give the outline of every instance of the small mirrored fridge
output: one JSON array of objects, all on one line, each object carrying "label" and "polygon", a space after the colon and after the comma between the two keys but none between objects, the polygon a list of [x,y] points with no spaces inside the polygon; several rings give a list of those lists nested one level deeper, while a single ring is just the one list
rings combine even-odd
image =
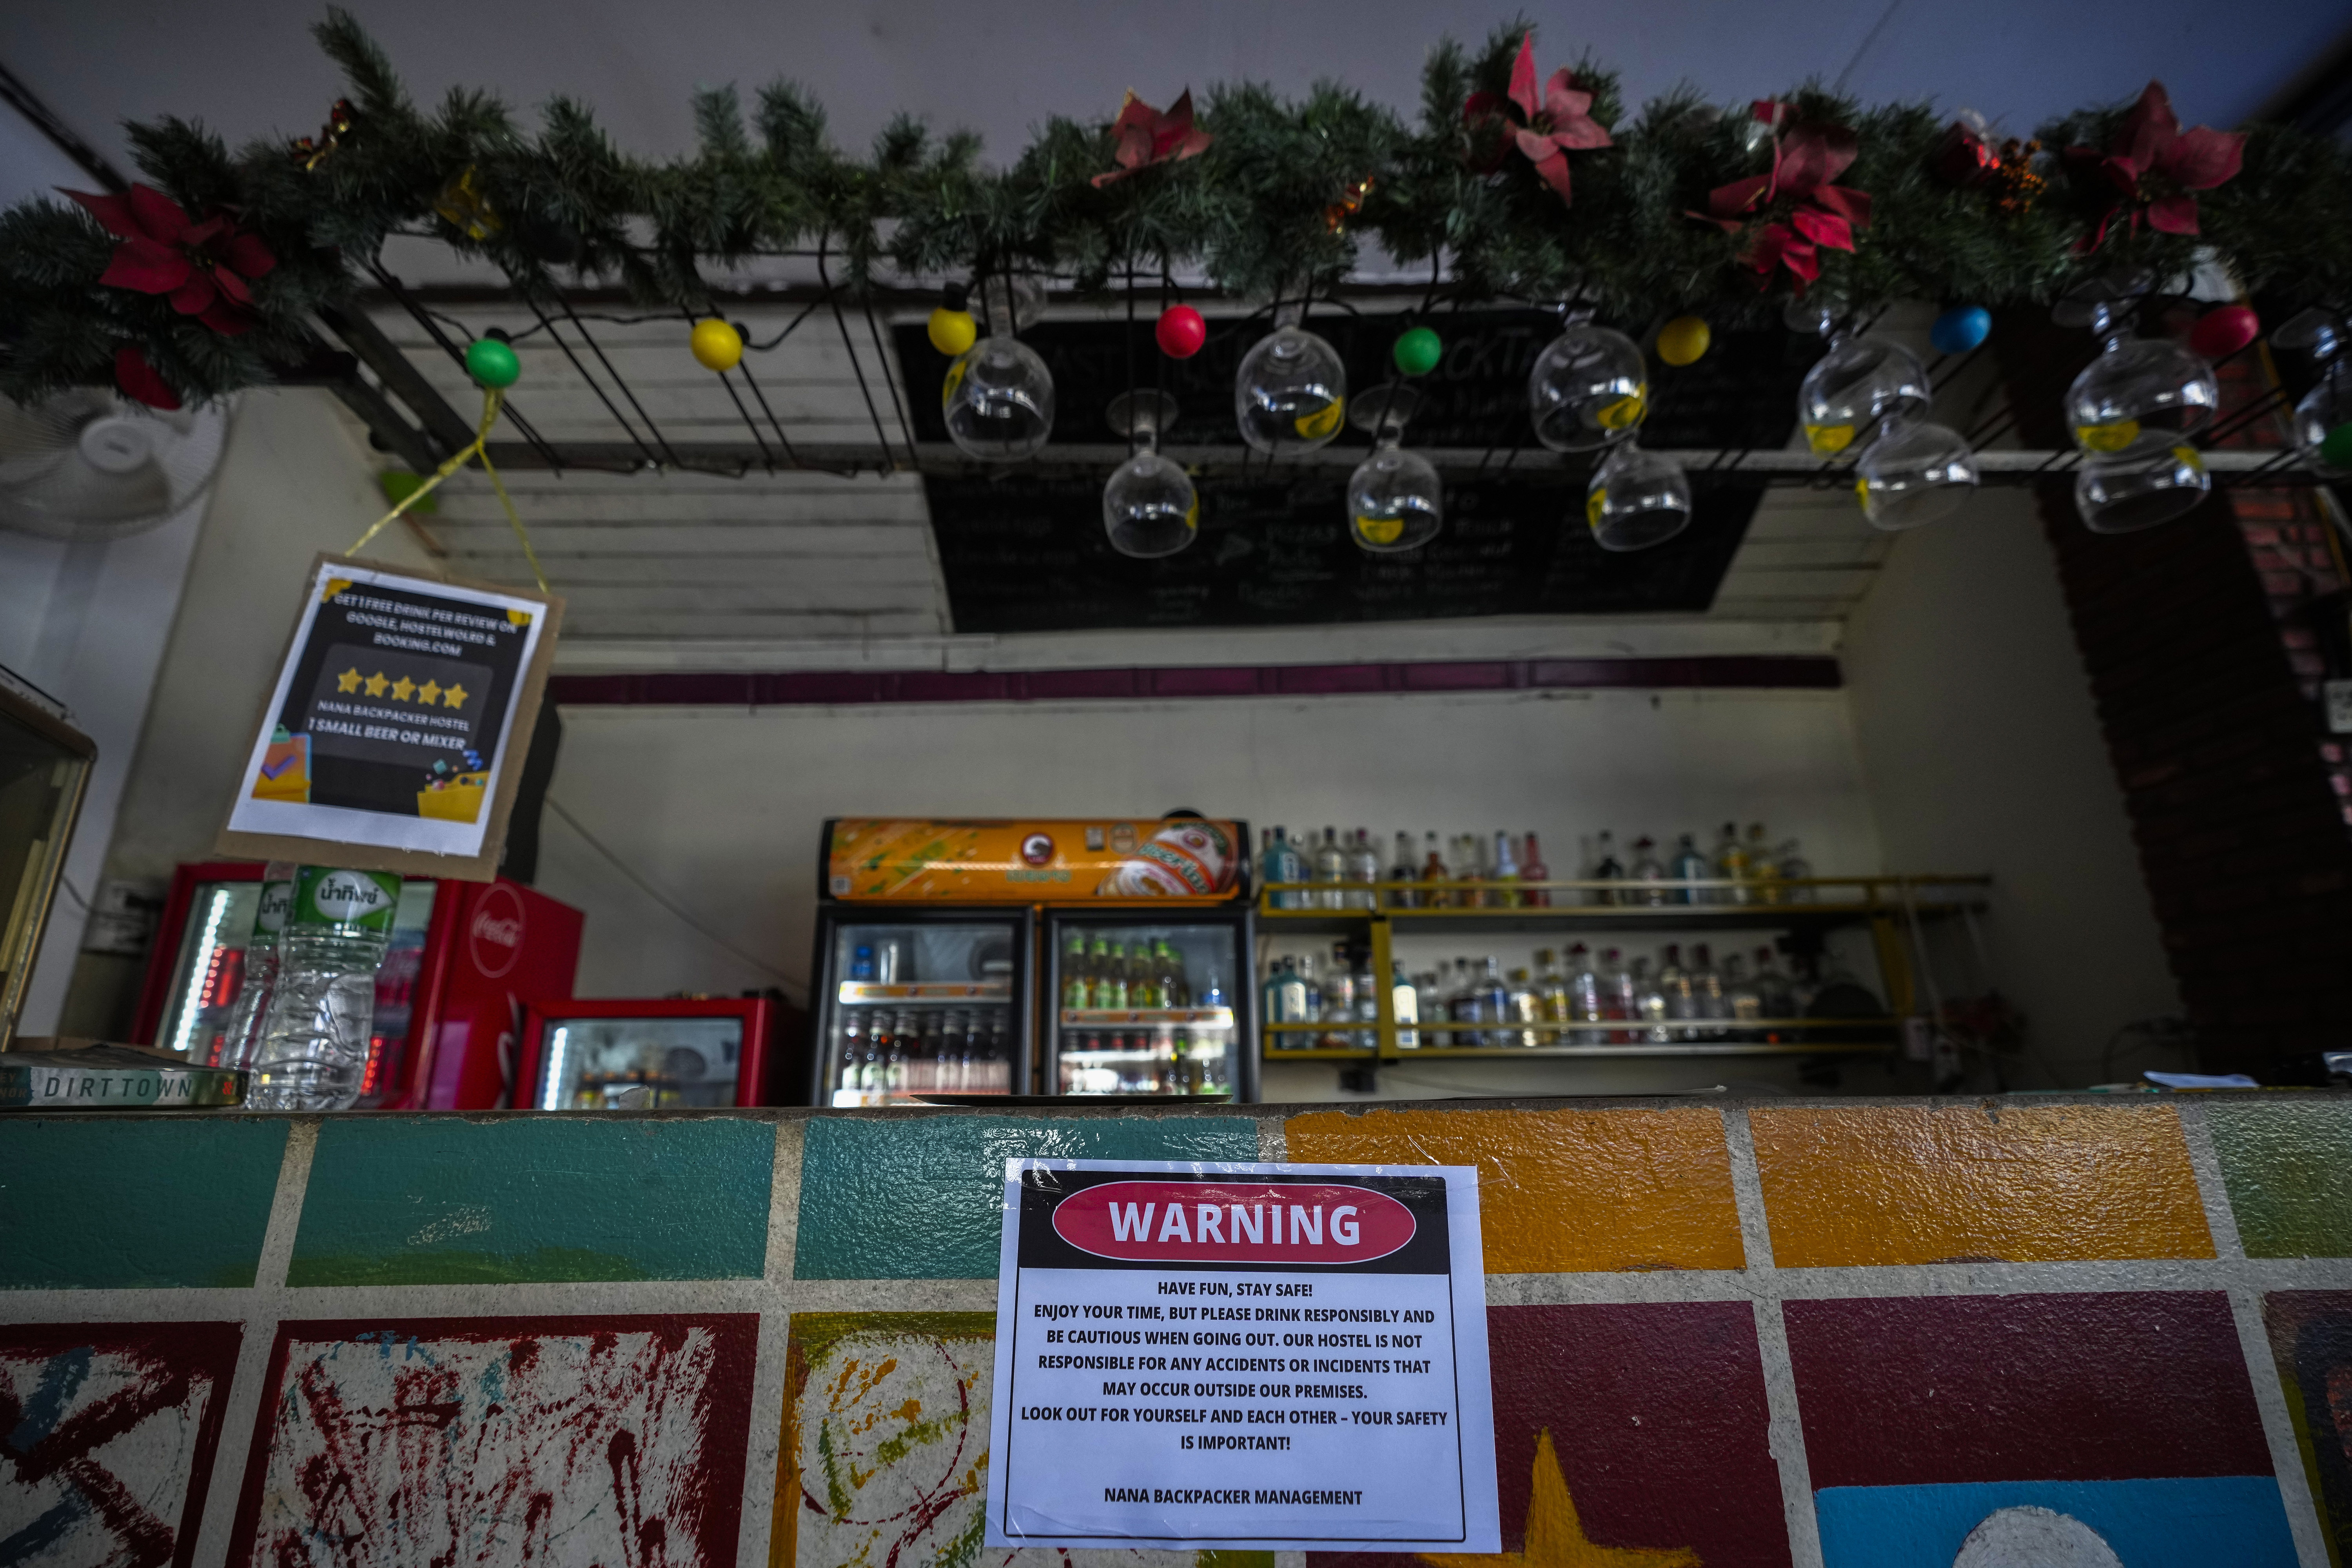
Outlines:
[{"label": "small mirrored fridge", "polygon": [[912,1103],[947,1096],[1007,1096],[1030,1092],[1031,985],[1034,921],[1029,910],[940,908],[858,910],[827,907],[819,911],[815,971],[820,976],[816,1105],[862,1107]]},{"label": "small mirrored fridge", "polygon": [[764,997],[575,1000],[535,1005],[527,1012],[517,1107],[542,1110],[696,1110],[769,1104],[781,1019],[777,1004]]}]

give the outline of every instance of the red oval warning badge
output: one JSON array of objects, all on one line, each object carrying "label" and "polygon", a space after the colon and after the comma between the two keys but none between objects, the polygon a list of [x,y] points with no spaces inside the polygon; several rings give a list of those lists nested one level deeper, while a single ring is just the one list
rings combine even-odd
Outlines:
[{"label": "red oval warning badge", "polygon": [[1089,1186],[1062,1200],[1053,1211],[1054,1228],[1067,1244],[1098,1257],[1150,1262],[1342,1265],[1379,1259],[1405,1247],[1416,1233],[1416,1220],[1407,1206],[1385,1194],[1354,1185],[1128,1181]]}]

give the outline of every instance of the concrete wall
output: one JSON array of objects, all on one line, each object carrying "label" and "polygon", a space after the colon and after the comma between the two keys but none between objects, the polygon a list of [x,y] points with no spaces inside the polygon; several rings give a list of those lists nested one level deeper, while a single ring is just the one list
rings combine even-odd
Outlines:
[{"label": "concrete wall", "polygon": [[[2107,1045],[2126,1024],[2179,1014],[2180,1006],[2041,521],[2023,491],[1990,490],[1954,519],[1903,535],[1849,628],[1844,659],[1854,734],[1882,847],[1890,868],[1991,871],[1996,879],[1993,916],[1982,926],[1994,979],[2028,1016],[2028,1052],[2011,1067],[2012,1081],[2079,1086],[2154,1067],[2185,1067],[2128,1038],[2111,1059]],[[1947,984],[1966,978],[1962,963],[1949,962]]]},{"label": "concrete wall", "polygon": [[[583,995],[640,995],[783,984],[797,997],[808,978],[822,819],[837,815],[1155,816],[1180,805],[1263,825],[1370,826],[1385,850],[1396,831],[1538,830],[1554,875],[1576,874],[1579,837],[1607,826],[1620,837],[1706,833],[1734,817],[1801,837],[1820,875],[1878,871],[1882,860],[1840,692],[1605,692],[1474,696],[1381,696],[1160,702],[913,705],[857,709],[572,708],[551,799],[617,857],[757,961],[724,950],[647,898],[553,810],[543,826],[540,887],[589,911],[579,984]],[[1418,1065],[1386,1093],[1624,1090],[1794,1079],[1789,1064],[1546,1062]],[[1324,1099],[1339,1093],[1333,1068],[1286,1065],[1268,1071],[1269,1098]],[[1483,937],[1475,948],[1521,964],[1542,937]],[[1413,968],[1453,956],[1459,939],[1423,939],[1402,953]]]},{"label": "concrete wall", "polygon": [[[317,552],[344,551],[384,509],[362,434],[328,393],[311,388],[243,394],[201,527],[180,541],[185,591],[177,570],[132,593],[94,599],[89,627],[111,637],[126,632],[153,649],[117,709],[126,719],[110,755],[126,768],[117,814],[86,814],[73,864],[104,865],[102,875],[162,889],[176,864],[209,856],[293,621],[308,564]],[[74,952],[79,925],[53,930],[35,981],[47,1017],[28,1015],[24,1031],[114,1034],[128,1029],[142,961]],[[370,557],[415,566],[430,561],[410,535],[395,526],[370,545]]]},{"label": "concrete wall", "polygon": [[[432,1561],[781,1564],[1054,1563],[1059,1553],[977,1552],[988,1456],[1005,1157],[1475,1166],[1499,1517],[1505,1562],[1744,1568],[1927,1568],[2031,1562],[2043,1568],[2322,1568],[2351,1549],[2352,1100],[2285,1092],[2231,1097],[1574,1104],[1129,1112],[273,1117],[198,1113],[13,1116],[0,1122],[0,1192],[28,1216],[0,1252],[0,1399],[29,1414],[0,1463],[0,1486],[60,1560],[305,1563],[378,1568]],[[1090,1406],[1083,1432],[1174,1485],[1245,1485],[1281,1460],[1181,1451],[1168,1426],[1114,1425]],[[1416,1558],[1200,1552],[1083,1556],[1144,1568],[1407,1568]],[[1281,1384],[1238,1395],[1261,1412],[1377,1410],[1328,1385]],[[1373,1402],[1412,1401],[1432,1373],[1370,1360],[1354,1368]],[[1248,1430],[1244,1415],[1139,1395],[1181,1431]],[[1379,1514],[1332,1508],[1333,1533],[1378,1534]]]}]

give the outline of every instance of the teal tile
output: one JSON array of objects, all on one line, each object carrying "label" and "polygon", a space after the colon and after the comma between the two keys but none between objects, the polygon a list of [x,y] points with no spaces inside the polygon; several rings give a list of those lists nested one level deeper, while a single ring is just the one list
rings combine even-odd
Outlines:
[{"label": "teal tile", "polygon": [[2246,1255],[2261,1258],[2352,1257],[2352,1100],[2341,1096],[2230,1099],[2216,1095],[2207,1103],[2206,1115]]},{"label": "teal tile", "polygon": [[328,1119],[321,1125],[287,1283],[304,1286],[757,1278],[763,1273],[775,1135],[772,1122],[747,1120],[623,1120],[586,1115],[490,1121],[445,1117]]},{"label": "teal tile", "polygon": [[0,1118],[0,1289],[252,1288],[289,1127],[284,1120],[208,1119],[193,1112],[184,1117],[54,1120],[12,1114]]},{"label": "teal tile", "polygon": [[800,1279],[972,1279],[997,1276],[1004,1159],[1011,1157],[1249,1161],[1258,1159],[1257,1125],[1247,1119],[1195,1117],[1016,1119],[992,1116],[945,1115],[934,1117],[876,1119],[817,1117],[806,1123],[794,1272]]}]

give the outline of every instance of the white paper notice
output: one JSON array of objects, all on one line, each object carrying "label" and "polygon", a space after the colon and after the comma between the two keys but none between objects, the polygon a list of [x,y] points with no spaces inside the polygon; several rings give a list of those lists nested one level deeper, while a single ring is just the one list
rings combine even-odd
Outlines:
[{"label": "white paper notice", "polygon": [[1500,1550],[1475,1169],[1458,1167],[1008,1160],[988,1475],[987,1545],[1055,1547],[1165,1546],[1495,1552]]}]

